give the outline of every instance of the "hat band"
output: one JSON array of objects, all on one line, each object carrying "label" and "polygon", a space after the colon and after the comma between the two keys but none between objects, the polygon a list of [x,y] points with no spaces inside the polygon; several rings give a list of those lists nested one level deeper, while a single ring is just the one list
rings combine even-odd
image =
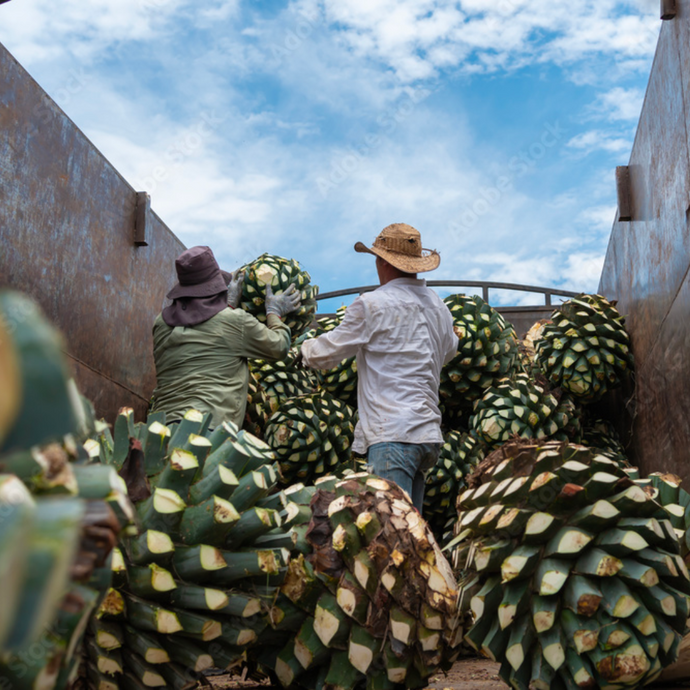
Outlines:
[{"label": "hat band", "polygon": [[417,257],[422,257],[422,249],[419,241],[415,238],[404,239],[406,238],[378,237],[374,243],[374,247],[410,256]]}]

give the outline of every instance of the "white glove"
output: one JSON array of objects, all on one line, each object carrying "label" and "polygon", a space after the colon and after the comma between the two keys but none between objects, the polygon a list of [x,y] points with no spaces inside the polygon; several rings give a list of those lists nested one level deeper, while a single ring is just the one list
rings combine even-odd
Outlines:
[{"label": "white glove", "polygon": [[234,309],[239,307],[241,301],[242,291],[242,286],[245,276],[244,271],[237,271],[232,274],[231,282],[228,285],[228,305]]},{"label": "white glove", "polygon": [[295,285],[291,284],[284,292],[278,295],[273,294],[270,284],[266,284],[266,298],[265,302],[266,314],[274,314],[282,318],[285,315],[295,310],[300,306],[301,300],[300,293],[296,291]]}]

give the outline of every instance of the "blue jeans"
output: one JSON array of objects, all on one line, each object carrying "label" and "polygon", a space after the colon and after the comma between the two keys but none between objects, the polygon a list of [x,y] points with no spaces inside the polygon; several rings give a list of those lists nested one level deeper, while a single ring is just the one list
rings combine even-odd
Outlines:
[{"label": "blue jeans", "polygon": [[386,479],[392,480],[408,493],[412,500],[413,505],[422,513],[426,471],[434,465],[438,457],[442,445],[434,443],[415,444],[394,442],[385,442],[371,445],[367,453],[369,468],[372,473]]}]

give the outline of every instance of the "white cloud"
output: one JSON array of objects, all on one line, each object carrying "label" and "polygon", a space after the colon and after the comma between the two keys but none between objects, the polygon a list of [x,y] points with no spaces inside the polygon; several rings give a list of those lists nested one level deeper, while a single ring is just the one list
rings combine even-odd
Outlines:
[{"label": "white cloud", "polygon": [[566,145],[570,148],[581,151],[586,154],[598,150],[604,150],[613,153],[618,153],[631,150],[632,146],[632,140],[627,139],[599,130],[592,130],[577,135],[568,141]]},{"label": "white cloud", "polygon": [[549,256],[527,257],[524,253],[504,252],[480,254],[473,257],[473,262],[478,266],[488,266],[492,268],[492,275],[491,279],[497,282],[514,283],[524,285],[548,285],[552,280],[554,273],[554,265],[553,258]]},{"label": "white cloud", "polygon": [[[397,123],[392,133],[377,130],[380,140],[367,149],[364,139],[354,141],[355,155],[349,148],[312,148],[309,139],[288,146],[250,129],[257,119],[233,117],[223,128],[236,131],[237,148],[226,162],[227,148],[217,148],[213,138],[153,192],[154,208],[189,242],[198,242],[201,236],[225,246],[230,268],[239,250],[244,261],[265,250],[286,252],[305,261],[317,281],[327,274],[331,287],[375,283],[373,263],[352,253],[352,244],[359,239],[370,242],[382,227],[397,220],[411,223],[422,231],[426,246],[442,250],[442,267],[433,278],[490,280],[541,285],[559,285],[564,289],[595,289],[573,278],[566,286],[561,268],[570,254],[601,240],[611,227],[604,228],[606,214],[612,211],[603,205],[577,216],[583,198],[590,198],[583,188],[568,190],[550,202],[511,186],[496,199],[483,193],[495,186],[496,179],[486,158],[473,158],[471,131],[453,116],[434,111],[423,101]],[[183,139],[184,130],[172,130],[157,145],[157,156],[146,158],[143,151],[130,153],[131,161],[147,161],[137,178],[149,177],[158,157],[164,156],[169,142]],[[535,304],[535,295],[498,295],[508,303]],[[324,200],[319,190],[318,178],[329,176],[338,170]],[[465,215],[482,198],[485,202],[477,219]],[[486,250],[495,246],[507,249],[502,255]],[[560,233],[573,231],[582,226],[582,237]],[[317,232],[304,232],[310,223]]]},{"label": "white cloud", "polygon": [[564,265],[561,269],[561,274],[563,281],[561,287],[572,291],[596,292],[597,291],[605,258],[605,253],[587,252],[580,252],[569,255]]},{"label": "white cloud", "polygon": [[583,224],[595,230],[601,230],[608,233],[612,228],[616,212],[616,205],[602,205],[592,207],[584,210],[579,214],[578,219]]},{"label": "white cloud", "polygon": [[[477,267],[475,280],[481,280],[539,287],[549,287],[570,292],[593,292],[597,290],[605,257],[602,252],[584,251],[571,251],[566,254],[552,253],[529,257],[519,251],[512,253],[503,252],[478,254],[472,258]],[[537,293],[495,289],[490,291],[490,301],[492,305],[532,306],[544,303],[543,294]]]},{"label": "white cloud", "polygon": [[486,0],[463,0],[450,3],[440,0],[324,0],[327,21],[341,28],[346,41],[356,53],[382,62],[392,68],[403,82],[429,78],[445,67],[455,67],[469,71],[490,71],[546,61],[566,64],[594,55],[606,55],[621,66],[634,61],[636,67],[647,64],[658,35],[659,25],[658,14],[650,7],[631,7],[630,3],[614,0],[573,0],[567,3],[554,3],[549,0],[533,0],[529,2],[510,0],[488,6]]},{"label": "white cloud", "polygon": [[209,3],[205,6],[199,7],[199,17],[203,22],[212,23],[226,20],[237,15],[240,5],[240,0],[218,0],[214,3]]},{"label": "white cloud", "polygon": [[622,61],[648,56],[656,43],[660,25],[657,7],[654,12],[649,10],[643,15],[620,15],[628,3],[611,1],[605,2],[592,2],[581,0],[563,5],[563,13],[553,28],[561,34],[549,44],[547,52],[566,61],[580,58],[589,54],[598,53],[613,55],[617,60]]},{"label": "white cloud", "polygon": [[[210,132],[204,139],[196,126],[180,130],[169,124],[163,128],[160,123],[155,134],[150,130],[152,142],[147,146],[135,144],[122,137],[105,132],[91,131],[92,140],[104,151],[108,151],[112,162],[135,189],[151,193],[153,210],[161,216],[168,226],[188,244],[208,243],[215,247],[220,260],[237,264],[251,260],[280,239],[284,228],[273,222],[278,208],[287,203],[295,209],[302,205],[301,197],[289,185],[289,178],[282,169],[271,169],[268,165],[254,165],[259,161],[266,163],[271,157],[268,140],[250,142],[233,156],[232,163],[216,149],[218,142],[217,133]],[[241,164],[242,158],[253,163]]]},{"label": "white cloud", "polygon": [[177,13],[187,0],[92,0],[87,3],[77,0],[61,0],[59,7],[49,0],[22,0],[2,7],[2,22],[3,34],[9,48],[21,56],[25,63],[53,59],[67,53],[84,57],[106,49],[117,41],[150,39],[163,29],[169,18]]},{"label": "white cloud", "polygon": [[630,88],[616,87],[601,95],[595,108],[597,110],[606,116],[610,121],[637,121],[639,118],[644,98],[644,93],[641,89],[635,88]]}]

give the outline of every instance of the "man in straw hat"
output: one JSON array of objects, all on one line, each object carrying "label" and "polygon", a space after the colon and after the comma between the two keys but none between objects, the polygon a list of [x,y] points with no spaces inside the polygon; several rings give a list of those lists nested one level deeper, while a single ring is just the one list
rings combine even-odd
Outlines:
[{"label": "man in straw hat", "polygon": [[188,409],[212,413],[211,428],[226,422],[232,422],[241,427],[244,419],[248,388],[248,357],[273,361],[284,359],[290,347],[291,337],[289,328],[281,318],[299,306],[300,298],[293,284],[282,294],[274,295],[268,284],[265,303],[268,325],[263,325],[253,316],[238,308],[244,275],[237,272],[234,281],[231,274],[221,271],[210,247],[198,246],[184,251],[176,260],[177,284],[166,296],[174,301],[158,315],[153,326],[154,354],[157,382],[153,397],[152,411],[165,411],[167,422],[180,421]]},{"label": "man in straw hat", "polygon": [[355,430],[354,451],[367,456],[371,472],[394,481],[409,493],[417,509],[422,510],[425,472],[436,463],[442,440],[438,395],[441,367],[456,355],[458,343],[449,309],[417,274],[433,270],[439,266],[440,258],[438,252],[422,249],[420,233],[409,225],[397,223],[384,228],[370,249],[358,241],[354,251],[376,255],[376,265],[381,286],[374,291],[361,295],[347,308],[342,323],[335,329],[303,344],[301,350],[303,364],[314,368],[327,369],[352,356],[357,357],[359,421]]}]

